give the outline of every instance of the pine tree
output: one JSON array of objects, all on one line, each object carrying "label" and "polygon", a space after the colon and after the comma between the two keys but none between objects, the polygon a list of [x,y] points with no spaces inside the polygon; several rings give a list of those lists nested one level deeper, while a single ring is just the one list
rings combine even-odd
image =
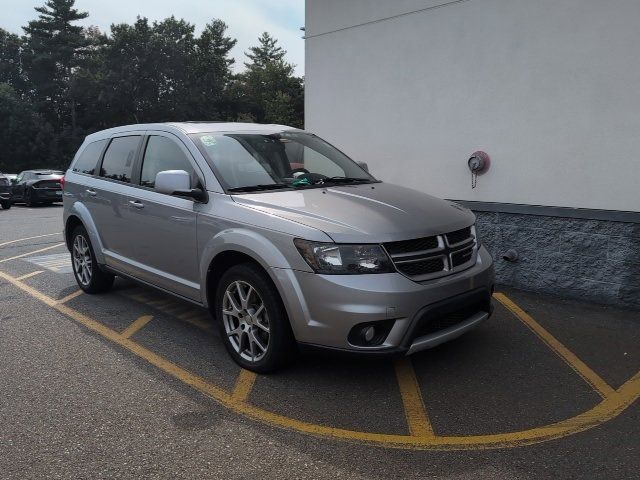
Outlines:
[{"label": "pine tree", "polygon": [[5,30],[0,28],[0,83],[4,83],[8,84],[21,93],[25,90],[25,80],[21,65],[22,45],[22,40],[19,36],[10,33]]},{"label": "pine tree", "polygon": [[245,62],[246,71],[237,77],[238,82],[235,88],[242,111],[251,115],[258,123],[278,123],[301,127],[303,123],[303,83],[301,78],[295,77],[294,70],[295,66],[285,61],[286,51],[277,45],[277,41],[266,32],[258,39],[259,45],[251,48],[245,54],[252,62]]},{"label": "pine tree", "polygon": [[258,40],[260,45],[249,48],[251,53],[245,52],[245,55],[252,61],[249,63],[245,61],[245,65],[249,70],[256,69],[264,69],[267,65],[280,62],[284,62],[284,57],[287,53],[281,47],[277,46],[277,39],[270,36],[267,32],[264,32]]},{"label": "pine tree", "polygon": [[24,56],[24,67],[33,86],[34,99],[38,109],[48,121],[59,128],[71,122],[72,130],[75,130],[75,102],[71,95],[71,86],[74,72],[81,63],[83,51],[89,44],[83,33],[83,28],[72,23],[88,17],[88,13],[79,11],[73,7],[76,0],[47,0],[44,6],[34,8],[39,14],[37,19],[29,22],[28,26],[23,27],[26,37]]}]

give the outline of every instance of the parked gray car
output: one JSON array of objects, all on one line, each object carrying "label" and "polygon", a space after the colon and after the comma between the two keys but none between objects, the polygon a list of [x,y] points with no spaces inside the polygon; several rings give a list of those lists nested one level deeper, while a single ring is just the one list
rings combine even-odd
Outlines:
[{"label": "parked gray car", "polygon": [[366,354],[411,354],[459,336],[490,316],[494,276],[491,256],[481,244],[473,213],[457,204],[375,179],[365,168],[313,134],[286,126],[231,123],[190,122],[124,126],[89,135],[76,155],[64,179],[64,219],[66,244],[71,252],[74,274],[79,285],[87,294],[109,290],[116,275],[130,278],[209,308],[219,326],[227,351],[242,367],[259,372],[270,372],[288,361],[298,345]]}]

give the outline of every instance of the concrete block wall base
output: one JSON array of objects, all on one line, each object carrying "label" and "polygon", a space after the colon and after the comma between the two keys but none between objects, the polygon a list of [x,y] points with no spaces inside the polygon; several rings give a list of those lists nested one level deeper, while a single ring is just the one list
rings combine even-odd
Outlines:
[{"label": "concrete block wall base", "polygon": [[[497,283],[523,289],[636,309],[640,309],[640,224],[624,222],[523,214],[475,211],[480,237],[495,259]],[[518,261],[508,262],[501,257],[511,248],[518,252]]]}]

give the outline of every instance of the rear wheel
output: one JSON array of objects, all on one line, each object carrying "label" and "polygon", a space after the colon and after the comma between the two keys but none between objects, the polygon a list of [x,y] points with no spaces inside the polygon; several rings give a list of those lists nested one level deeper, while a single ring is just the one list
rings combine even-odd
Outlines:
[{"label": "rear wheel", "polygon": [[243,368],[260,373],[271,372],[283,366],[292,356],[295,350],[295,345],[287,315],[278,292],[265,273],[256,264],[244,263],[232,267],[223,275],[216,292],[215,311],[224,344],[231,357]]},{"label": "rear wheel", "polygon": [[31,189],[27,187],[25,190],[24,197],[24,201],[27,207],[32,207],[37,206],[37,201],[36,203],[33,199],[33,193]]},{"label": "rear wheel", "polygon": [[73,272],[77,282],[81,289],[88,293],[98,293],[106,291],[110,289],[114,281],[115,276],[102,270],[97,263],[95,255],[86,230],[83,226],[79,226],[74,229],[72,236],[72,249],[71,253]]},{"label": "rear wheel", "polygon": [[12,204],[10,200],[6,200],[8,201],[2,201],[1,204],[2,208],[5,209],[10,209]]}]

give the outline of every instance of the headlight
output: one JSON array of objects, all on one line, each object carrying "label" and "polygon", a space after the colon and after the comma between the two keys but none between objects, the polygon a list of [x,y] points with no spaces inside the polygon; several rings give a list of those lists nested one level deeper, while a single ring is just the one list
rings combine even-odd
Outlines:
[{"label": "headlight", "polygon": [[380,245],[355,245],[313,242],[301,239],[295,239],[294,244],[306,261],[316,273],[327,274],[355,274],[378,273],[389,273],[395,271],[390,259]]},{"label": "headlight", "polygon": [[477,226],[474,224],[471,228],[473,236],[474,236],[476,241],[477,247],[479,250],[482,245],[481,239],[479,235]]}]

